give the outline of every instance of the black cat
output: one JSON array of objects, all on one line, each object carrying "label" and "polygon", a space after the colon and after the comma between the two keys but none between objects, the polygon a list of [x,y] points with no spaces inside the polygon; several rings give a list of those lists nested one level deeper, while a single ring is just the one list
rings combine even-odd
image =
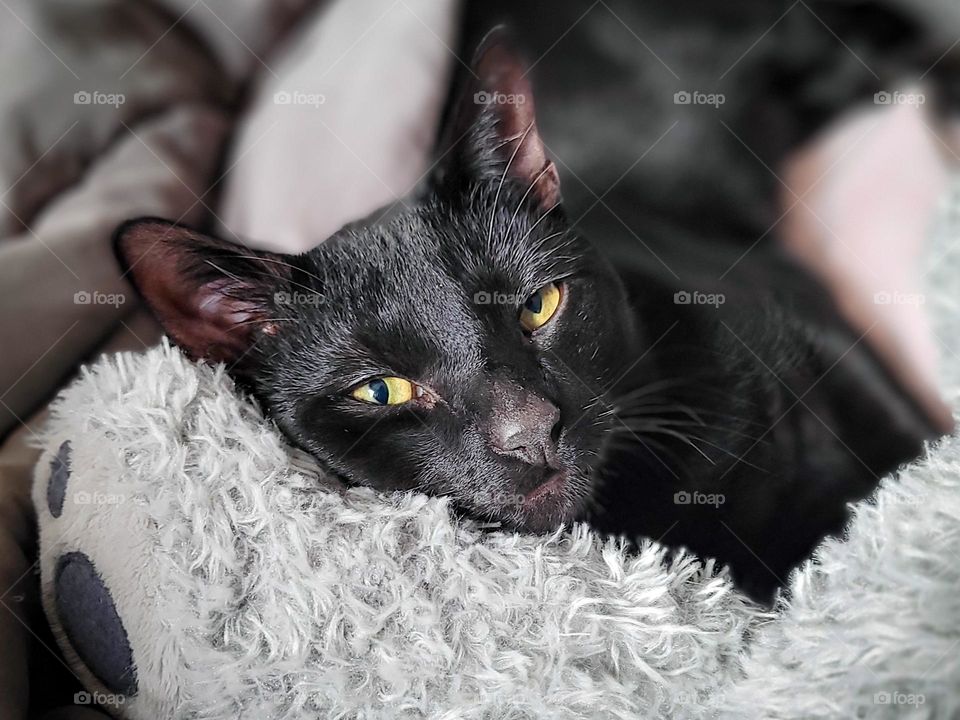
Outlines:
[{"label": "black cat", "polygon": [[[895,382],[864,340],[841,320],[822,286],[767,244],[743,252],[760,237],[774,200],[769,184],[750,169],[741,177],[707,176],[702,166],[685,186],[671,170],[655,183],[662,157],[600,198],[585,192],[590,181],[602,186],[663,132],[646,118],[632,141],[622,116],[608,133],[590,110],[639,112],[649,85],[628,83],[635,93],[609,96],[640,58],[617,59],[600,81],[576,67],[577,57],[557,51],[557,66],[571,71],[564,82],[544,71],[550,115],[543,124],[565,148],[579,131],[585,144],[576,171],[556,167],[535,116],[529,73],[497,32],[484,41],[449,110],[443,163],[427,190],[386,217],[348,226],[307,254],[293,257],[253,251],[156,218],[128,222],[115,235],[118,259],[174,342],[196,359],[223,362],[289,437],[347,483],[449,496],[462,512],[523,531],[542,532],[568,521],[587,520],[603,531],[662,540],[729,563],[741,587],[765,600],[825,534],[842,529],[848,501],[867,496],[881,475],[921,452],[922,441],[942,432]],[[586,66],[605,51],[587,40],[596,28],[588,18],[568,37]],[[765,140],[780,153],[811,130],[808,126]],[[747,101],[729,104],[730,128],[741,129]],[[551,13],[570,12],[571,3],[555,3]],[[661,102],[669,108],[676,90],[670,86]],[[762,47],[768,73],[779,73]],[[817,108],[817,123],[830,117],[826,108]],[[531,32],[543,45],[551,35]],[[721,172],[737,173],[738,161]]]}]

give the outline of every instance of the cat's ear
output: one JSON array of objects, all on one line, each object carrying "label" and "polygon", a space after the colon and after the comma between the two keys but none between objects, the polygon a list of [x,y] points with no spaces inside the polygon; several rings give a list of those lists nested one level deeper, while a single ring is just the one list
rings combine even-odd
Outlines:
[{"label": "cat's ear", "polygon": [[114,248],[124,273],[133,283],[170,338],[192,358],[234,364],[244,358],[264,334],[273,335],[278,332],[278,325],[270,319],[276,294],[289,276],[289,267],[279,257],[204,235],[189,228],[163,220],[148,218],[128,222],[120,226],[114,236]]},{"label": "cat's ear", "polygon": [[438,185],[456,188],[466,184],[512,178],[534,203],[544,208],[551,208],[561,201],[558,172],[555,165],[549,158],[536,124],[534,100],[527,66],[510,41],[504,27],[497,27],[489,33],[479,46],[459,97],[452,109],[442,148],[449,149],[449,161],[441,167]]}]

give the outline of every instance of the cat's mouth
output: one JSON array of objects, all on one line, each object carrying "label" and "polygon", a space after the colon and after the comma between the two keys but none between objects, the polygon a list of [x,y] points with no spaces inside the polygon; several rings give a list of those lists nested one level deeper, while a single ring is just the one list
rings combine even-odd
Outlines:
[{"label": "cat's mouth", "polygon": [[545,533],[556,529],[560,524],[572,522],[579,512],[584,499],[584,494],[575,472],[566,468],[546,468],[537,479],[534,485],[519,496],[520,502],[513,515],[516,529],[526,532],[537,533]]},{"label": "cat's mouth", "polygon": [[567,480],[568,474],[566,470],[551,470],[545,473],[541,483],[525,494],[522,502],[523,506],[531,509],[535,508],[539,505],[546,503],[562,495]]}]

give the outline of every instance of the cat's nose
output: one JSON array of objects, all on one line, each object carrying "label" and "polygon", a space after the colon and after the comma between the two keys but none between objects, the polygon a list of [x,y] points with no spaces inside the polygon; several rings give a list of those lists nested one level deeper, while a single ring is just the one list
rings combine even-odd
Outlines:
[{"label": "cat's nose", "polygon": [[560,410],[551,402],[521,388],[507,389],[501,386],[494,391],[490,435],[491,448],[498,454],[519,460],[531,465],[559,468],[556,444],[560,429]]}]

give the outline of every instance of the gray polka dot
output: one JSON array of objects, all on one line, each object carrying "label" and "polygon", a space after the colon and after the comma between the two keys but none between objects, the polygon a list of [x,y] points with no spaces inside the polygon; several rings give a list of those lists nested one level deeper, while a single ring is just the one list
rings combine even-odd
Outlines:
[{"label": "gray polka dot", "polygon": [[48,508],[53,517],[59,518],[62,512],[68,480],[70,476],[70,464],[71,448],[70,441],[63,441],[56,455],[51,461],[51,472],[48,484],[47,493]]},{"label": "gray polka dot", "polygon": [[133,697],[138,691],[137,675],[127,634],[108,590],[91,560],[83,552],[72,552],[60,557],[57,562],[54,581],[54,597],[58,616],[62,627],[73,648],[87,667],[110,692]]}]

